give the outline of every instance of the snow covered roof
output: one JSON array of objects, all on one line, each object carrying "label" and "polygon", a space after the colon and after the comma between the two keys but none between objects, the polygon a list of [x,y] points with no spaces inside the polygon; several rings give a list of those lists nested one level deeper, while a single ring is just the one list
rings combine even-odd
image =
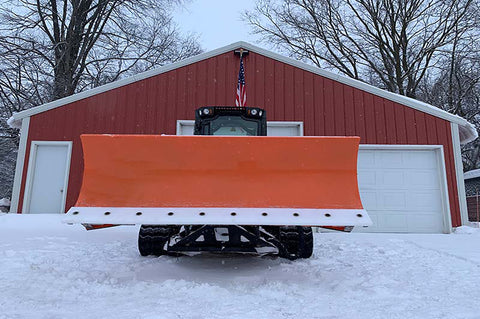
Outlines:
[{"label": "snow covered roof", "polygon": [[237,49],[242,48],[290,65],[356,88],[426,113],[445,120],[455,123],[459,125],[460,140],[463,145],[476,139],[478,135],[475,127],[466,120],[429,104],[404,96],[390,92],[384,90],[354,79],[327,71],[319,68],[278,54],[258,47],[246,42],[240,41],[211,51],[200,54],[172,64],[167,65],[148,71],[86,91],[82,92],[14,114],[12,123],[20,123],[21,119],[53,109],[100,93],[107,91],[141,80],[210,58]]},{"label": "snow covered roof", "polygon": [[480,177],[480,169],[474,169],[476,170],[471,170],[467,172],[464,173],[464,180],[476,178]]}]

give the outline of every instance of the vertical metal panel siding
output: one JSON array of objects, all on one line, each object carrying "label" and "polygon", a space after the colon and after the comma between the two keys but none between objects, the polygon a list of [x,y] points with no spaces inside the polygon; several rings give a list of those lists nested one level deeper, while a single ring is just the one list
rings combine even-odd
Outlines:
[{"label": "vertical metal panel siding", "polygon": [[[310,121],[314,127],[313,126],[314,133],[313,135],[319,136],[324,135],[324,110],[325,112],[324,103],[324,95],[322,91],[323,87],[323,77],[313,76],[313,89],[314,117]],[[304,131],[307,132],[307,129],[304,125]]]},{"label": "vertical metal panel siding", "polygon": [[[450,126],[448,122],[371,94],[251,52],[245,59],[245,66],[248,104],[266,108],[270,121],[304,121],[305,135],[359,135],[363,144],[439,144],[444,146],[447,178],[453,226],[460,226],[458,194],[456,184]],[[194,119],[194,108],[205,105],[234,105],[239,59],[232,53],[226,53],[215,57],[180,68],[109,91],[31,117],[20,202],[22,206],[30,143],[33,140],[73,140],[73,150],[67,202],[67,209],[75,203],[80,188],[83,168],[82,153],[79,137],[82,133],[153,134],[175,134],[177,119]]]},{"label": "vertical metal panel siding", "polygon": [[304,91],[305,93],[304,108],[305,106],[305,116],[303,117],[304,125],[304,134],[308,136],[311,135],[315,135],[315,108],[314,87],[313,74],[309,73],[304,73],[305,83]]}]

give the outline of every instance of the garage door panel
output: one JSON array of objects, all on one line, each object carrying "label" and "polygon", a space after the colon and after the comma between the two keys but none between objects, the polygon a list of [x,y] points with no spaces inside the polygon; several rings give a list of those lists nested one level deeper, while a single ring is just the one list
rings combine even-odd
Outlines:
[{"label": "garage door panel", "polygon": [[383,201],[383,205],[379,208],[381,209],[394,210],[405,210],[407,206],[407,199],[406,192],[383,192],[383,196],[382,197]]},{"label": "garage door panel", "polygon": [[375,156],[376,163],[376,167],[379,168],[394,168],[403,167],[404,159],[404,154],[399,153],[395,151],[383,151],[381,152],[376,152],[376,158]]},{"label": "garage door panel", "polygon": [[406,206],[405,199],[405,195],[399,191],[391,192],[385,191],[381,191],[369,190],[367,191],[360,189],[360,194],[362,202],[364,208],[368,210],[369,215],[371,211],[383,210],[388,209],[391,211],[400,210],[405,210]]},{"label": "garage door panel", "polygon": [[407,185],[406,182],[408,177],[405,176],[405,172],[400,170],[374,169],[361,169],[359,164],[358,175],[358,181],[360,189],[376,189],[381,185],[383,189],[390,189],[394,190],[401,189],[407,189]]},{"label": "garage door panel", "polygon": [[384,169],[372,170],[374,169],[362,170],[359,169],[358,175],[359,181],[359,187],[377,186],[381,185],[385,187],[393,187],[393,189],[397,189],[399,187],[403,189],[419,188],[423,189],[427,188],[432,189],[439,189],[439,180],[438,171],[434,170],[415,170],[407,171],[400,169]]},{"label": "garage door panel", "polygon": [[380,213],[377,218],[378,220],[378,228],[383,230],[392,231],[400,231],[408,227],[408,222],[407,217],[406,215],[397,213],[398,214],[385,214],[385,212],[380,212]]},{"label": "garage door panel", "polygon": [[381,178],[381,185],[394,188],[403,187],[406,185],[405,172],[401,170],[393,170],[387,171],[383,170],[379,175],[380,180]]},{"label": "garage door panel", "polygon": [[380,210],[375,211],[369,211],[369,215],[372,219],[373,225],[366,228],[356,228],[355,232],[406,232],[405,229],[408,229],[409,232],[432,233],[441,233],[443,230],[443,223],[438,217],[436,213],[425,214],[421,214],[414,216],[405,212],[400,211]]},{"label": "garage door panel", "polygon": [[408,205],[408,209],[414,211],[419,212],[423,211],[432,212],[437,212],[442,210],[441,193],[439,189],[438,191],[418,192],[410,192],[409,197],[410,199]]},{"label": "garage door panel", "polygon": [[[366,166],[361,167],[390,168],[398,168],[402,169],[407,168],[421,169],[426,168],[437,168],[437,163],[435,153],[432,151],[426,151],[416,150],[409,153],[402,153],[397,150],[382,150],[380,154],[377,150],[362,150],[362,156],[361,162],[358,164],[370,164]],[[367,154],[363,154],[364,151]]]},{"label": "garage door panel", "polygon": [[363,171],[358,171],[358,175],[357,175],[359,186],[359,188],[363,189],[367,189],[372,186],[374,189],[376,184],[377,186],[376,175],[376,171],[372,170],[361,170]]},{"label": "garage door panel", "polygon": [[400,190],[394,191],[385,191],[363,190],[365,191],[360,190],[360,194],[363,205],[369,212],[373,210],[379,210],[402,211],[406,210],[414,212],[420,212],[424,211],[429,212],[437,212],[442,210],[441,192],[438,190],[417,192],[417,191]]},{"label": "garage door panel", "polygon": [[363,150],[359,152],[358,161],[358,166],[364,168],[364,169],[371,168],[376,168],[375,157],[375,151]]},{"label": "garage door panel", "polygon": [[443,223],[438,219],[436,215],[419,215],[414,218],[410,217],[408,221],[410,230],[413,232],[432,233],[441,233],[443,230]]},{"label": "garage door panel", "polygon": [[358,176],[359,187],[362,189],[375,189],[379,186],[385,189],[397,190],[400,189],[439,189],[439,180],[438,171],[434,170],[415,170],[407,171],[404,169],[360,169],[359,167]]},{"label": "garage door panel", "polygon": [[405,156],[405,163],[404,167],[408,168],[419,169],[431,168],[436,169],[437,167],[437,163],[436,156],[434,151],[425,151],[417,150],[407,153]]},{"label": "garage door panel", "polygon": [[440,186],[439,181],[438,170],[413,170],[406,173],[408,182],[408,186],[411,188],[432,189],[439,189]]},{"label": "garage door panel", "polygon": [[441,176],[438,170],[438,159],[435,149],[426,150],[410,149],[387,150],[377,149],[361,150],[359,151],[358,166],[358,177],[360,194],[364,207],[372,218],[374,225],[367,228],[355,229],[355,231],[386,232],[416,232],[427,233],[444,232],[444,203],[442,199],[443,194]]},{"label": "garage door panel", "polygon": [[377,193],[373,192],[365,191],[361,191],[360,194],[361,200],[364,207],[371,207],[372,209],[376,209],[380,206],[377,202]]}]

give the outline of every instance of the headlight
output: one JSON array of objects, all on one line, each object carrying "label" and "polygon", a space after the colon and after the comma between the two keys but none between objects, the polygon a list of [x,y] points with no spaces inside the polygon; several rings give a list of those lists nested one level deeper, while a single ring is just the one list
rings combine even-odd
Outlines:
[{"label": "headlight", "polygon": [[256,116],[258,112],[257,109],[252,109],[251,111],[251,115]]},{"label": "headlight", "polygon": [[209,115],[210,114],[210,110],[208,109],[204,109],[203,112],[205,115]]}]

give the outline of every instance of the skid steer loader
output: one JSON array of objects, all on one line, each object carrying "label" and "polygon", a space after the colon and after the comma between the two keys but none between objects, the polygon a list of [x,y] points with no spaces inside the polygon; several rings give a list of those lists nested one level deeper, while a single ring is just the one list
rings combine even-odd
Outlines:
[{"label": "skid steer loader", "polygon": [[193,136],[137,135],[81,135],[84,157],[84,173],[81,191],[76,205],[67,212],[65,223],[81,223],[88,229],[116,225],[141,225],[138,240],[140,255],[174,255],[204,252],[271,254],[290,259],[307,258],[312,255],[313,247],[312,225],[347,231],[356,226],[368,226],[372,222],[362,206],[358,190],[356,171],[359,137],[267,137],[266,113],[264,109],[247,107],[203,107],[196,110]]}]

